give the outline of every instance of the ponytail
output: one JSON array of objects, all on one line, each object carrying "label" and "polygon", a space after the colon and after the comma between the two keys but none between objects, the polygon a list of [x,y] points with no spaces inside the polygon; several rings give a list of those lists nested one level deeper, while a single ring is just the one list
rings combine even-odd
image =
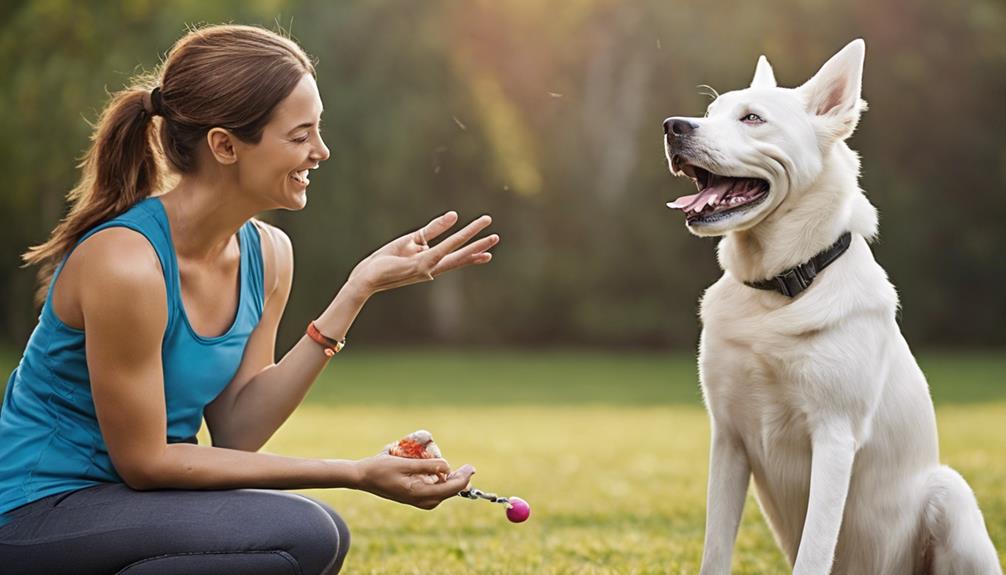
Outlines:
[{"label": "ponytail", "polygon": [[102,113],[91,138],[92,143],[82,163],[78,166],[82,171],[80,182],[66,195],[71,207],[68,213],[55,228],[45,243],[31,247],[22,256],[24,266],[39,265],[38,286],[35,297],[35,305],[42,305],[46,298],[50,282],[58,264],[82,236],[91,228],[123,213],[139,201],[148,197],[158,189],[160,184],[159,162],[152,132],[154,111],[151,106],[150,92],[144,82],[115,93]]}]

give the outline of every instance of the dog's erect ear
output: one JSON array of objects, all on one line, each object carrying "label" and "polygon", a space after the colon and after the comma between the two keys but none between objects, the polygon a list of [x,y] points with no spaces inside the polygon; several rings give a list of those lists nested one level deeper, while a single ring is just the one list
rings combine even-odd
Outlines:
[{"label": "dog's erect ear", "polygon": [[861,39],[856,39],[847,45],[824,64],[816,74],[798,89],[804,96],[808,112],[814,115],[835,121],[833,128],[835,135],[841,138],[851,135],[859,118],[860,113],[865,107],[865,102],[860,99],[865,51],[865,42]]},{"label": "dog's erect ear", "polygon": [[750,87],[755,88],[763,88],[776,87],[777,85],[772,67],[765,56],[761,55],[758,60],[754,76],[752,81]]}]

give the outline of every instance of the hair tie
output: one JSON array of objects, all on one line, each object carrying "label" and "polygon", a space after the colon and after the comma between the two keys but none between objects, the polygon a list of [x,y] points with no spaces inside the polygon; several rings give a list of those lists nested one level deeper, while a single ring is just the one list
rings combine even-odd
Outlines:
[{"label": "hair tie", "polygon": [[159,86],[144,94],[143,99],[143,105],[146,113],[151,116],[163,116],[161,93],[160,87]]}]

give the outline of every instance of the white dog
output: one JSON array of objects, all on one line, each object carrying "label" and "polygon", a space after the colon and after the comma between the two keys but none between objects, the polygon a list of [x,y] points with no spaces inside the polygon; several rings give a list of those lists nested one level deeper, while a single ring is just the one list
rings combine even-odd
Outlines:
[{"label": "white dog", "polygon": [[927,384],[896,323],[897,294],[867,244],[877,233],[877,213],[858,186],[859,160],[846,144],[866,106],[860,97],[865,44],[857,39],[831,58],[814,77],[795,90],[777,87],[769,61],[760,57],[751,87],[717,96],[704,117],[672,117],[665,121],[665,146],[672,173],[693,179],[700,191],[668,205],[686,212],[688,230],[698,236],[724,236],[717,249],[724,275],[704,293],[701,308],[700,376],[713,429],[702,574],[728,574],[749,480],[753,476],[759,504],[796,575],[1001,574],[1002,570],[973,493],[959,473],[939,463],[935,416]]}]

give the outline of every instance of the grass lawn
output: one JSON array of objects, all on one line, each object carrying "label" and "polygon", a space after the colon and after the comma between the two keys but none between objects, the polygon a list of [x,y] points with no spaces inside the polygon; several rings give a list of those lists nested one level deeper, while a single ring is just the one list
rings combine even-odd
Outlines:
[{"label": "grass lawn", "polygon": [[[501,506],[456,498],[429,513],[391,503],[363,493],[333,490],[308,492],[331,503],[349,521],[354,537],[347,573],[402,574],[697,573],[702,547],[709,426],[699,398],[692,357],[642,353],[385,351],[354,348],[339,356],[319,380],[307,400],[267,446],[265,450],[290,455],[355,458],[372,454],[387,442],[418,428],[431,429],[452,464],[471,463],[479,469],[473,485],[489,491],[526,498],[534,508],[530,521],[516,526],[506,521]],[[1002,560],[1006,553],[1006,353],[921,354],[937,404],[943,460],[959,470],[975,489]],[[735,553],[734,574],[768,574],[788,571],[753,500],[749,498]]]},{"label": "grass lawn", "polygon": [[[339,357],[317,384],[305,404],[266,448],[273,452],[318,457],[363,457],[400,435],[421,427],[432,431],[452,464],[471,463],[479,469],[472,484],[483,489],[526,498],[534,510],[527,524],[510,525],[497,505],[456,499],[431,512],[410,509],[355,492],[317,491],[311,494],[332,503],[349,520],[355,538],[348,565],[349,573],[396,574],[697,573],[702,549],[709,427],[699,400],[693,359],[685,356],[570,352],[479,352],[463,353],[363,351]],[[976,491],[1002,558],[1006,559],[1006,413],[1006,354],[932,354],[922,357],[937,402],[943,460],[963,473]],[[751,496],[737,542],[734,573],[768,574],[788,571]]]}]

